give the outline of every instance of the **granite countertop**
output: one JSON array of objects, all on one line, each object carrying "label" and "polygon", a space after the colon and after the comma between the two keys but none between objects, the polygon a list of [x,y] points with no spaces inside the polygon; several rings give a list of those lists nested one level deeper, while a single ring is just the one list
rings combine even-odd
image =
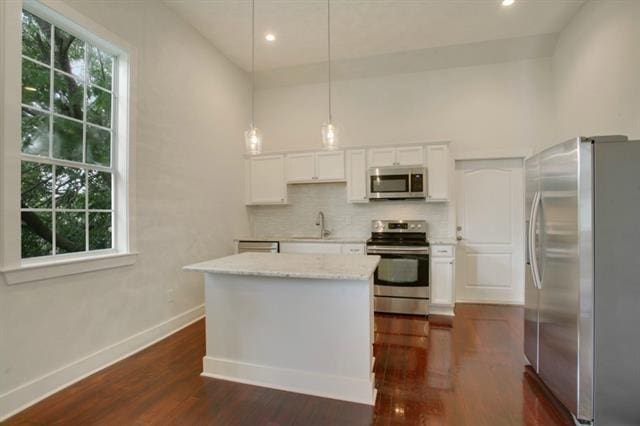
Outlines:
[{"label": "granite countertop", "polygon": [[294,254],[272,253],[259,253],[247,252],[190,265],[182,268],[187,271],[206,272],[224,274],[300,278],[328,279],[339,280],[369,280],[373,274],[380,260],[380,256],[365,256],[322,254]]},{"label": "granite countertop", "polygon": [[233,241],[274,241],[291,243],[295,242],[312,243],[339,243],[345,244],[349,243],[358,244],[356,243],[362,244],[366,243],[368,237],[364,238],[334,238],[330,237],[322,239],[309,236],[291,237],[274,236],[272,237],[254,237],[238,238]]},{"label": "granite countertop", "polygon": [[454,238],[438,237],[434,237],[436,238],[428,238],[428,241],[430,245],[457,245],[458,241]]}]

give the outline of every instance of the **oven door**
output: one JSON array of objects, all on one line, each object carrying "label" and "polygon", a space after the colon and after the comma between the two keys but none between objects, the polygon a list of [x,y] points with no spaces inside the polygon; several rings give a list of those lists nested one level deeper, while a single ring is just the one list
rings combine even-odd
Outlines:
[{"label": "oven door", "polygon": [[429,258],[428,249],[420,248],[416,248],[411,251],[398,250],[398,248],[380,248],[368,248],[366,253],[380,255],[381,259],[374,276],[374,295],[379,296],[403,297],[416,298],[429,298]]}]

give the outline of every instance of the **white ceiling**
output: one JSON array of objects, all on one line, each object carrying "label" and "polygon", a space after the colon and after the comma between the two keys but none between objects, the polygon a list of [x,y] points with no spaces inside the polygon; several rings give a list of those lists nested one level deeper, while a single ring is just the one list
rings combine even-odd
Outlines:
[{"label": "white ceiling", "polygon": [[[331,0],[333,59],[343,60],[455,45],[467,45],[481,42],[558,33],[582,5],[583,0],[517,0],[511,7],[501,7],[501,0]],[[326,61],[326,2],[314,0],[256,0],[256,71],[310,64]],[[245,70],[250,70],[250,0],[164,0],[165,3],[195,27],[226,56]],[[274,43],[268,43],[263,36],[268,32],[273,32],[278,37]]]}]

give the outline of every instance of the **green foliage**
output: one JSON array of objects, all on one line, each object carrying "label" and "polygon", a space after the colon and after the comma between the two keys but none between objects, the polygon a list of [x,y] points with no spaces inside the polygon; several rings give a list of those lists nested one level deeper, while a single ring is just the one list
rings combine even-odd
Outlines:
[{"label": "green foliage", "polygon": [[[23,55],[31,59],[23,59],[22,74],[22,153],[49,158],[51,145],[52,158],[76,162],[78,167],[45,164],[26,160],[22,161],[22,258],[51,255],[55,239],[55,254],[112,248],[112,174],[92,169],[92,164],[109,167],[111,163],[112,122],[111,118],[112,100],[113,57],[69,33],[23,10],[22,21]],[[51,57],[52,34],[54,46],[53,64]],[[54,68],[52,83],[50,66]],[[48,111],[53,111],[61,116],[53,115]],[[83,154],[83,137],[86,149]]]},{"label": "green foliage", "polygon": [[50,115],[46,113],[42,113],[35,110],[22,107],[22,152],[28,154],[43,156],[48,156],[49,152],[49,125]]},{"label": "green foliage", "polygon": [[50,51],[51,25],[40,18],[25,11],[22,12],[22,54],[26,56],[41,61],[39,62],[50,63]]}]

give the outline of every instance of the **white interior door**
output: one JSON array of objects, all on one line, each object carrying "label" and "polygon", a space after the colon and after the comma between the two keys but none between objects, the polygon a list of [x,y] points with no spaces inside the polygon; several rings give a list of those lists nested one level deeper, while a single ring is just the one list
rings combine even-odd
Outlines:
[{"label": "white interior door", "polygon": [[524,204],[523,163],[521,159],[456,161],[457,220],[459,245],[456,251],[456,301],[461,302],[473,302],[522,304],[524,300]]}]

